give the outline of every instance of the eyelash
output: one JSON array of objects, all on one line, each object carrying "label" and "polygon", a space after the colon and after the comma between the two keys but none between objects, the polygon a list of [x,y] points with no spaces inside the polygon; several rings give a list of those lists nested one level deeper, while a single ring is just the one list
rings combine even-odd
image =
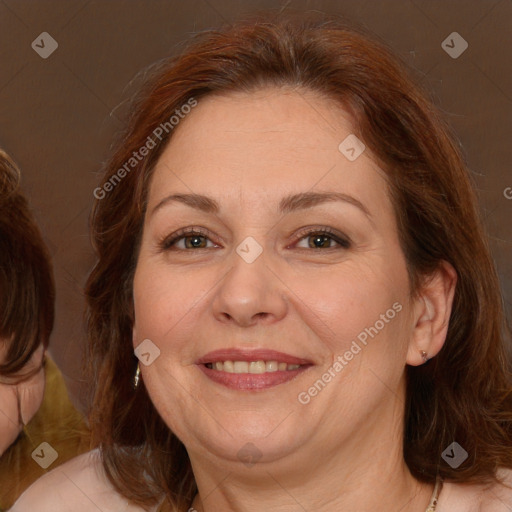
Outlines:
[{"label": "eyelash", "polygon": [[[294,243],[298,243],[304,239],[316,235],[325,236],[330,239],[339,244],[338,249],[349,249],[352,244],[350,239],[345,235],[339,234],[333,231],[332,229],[324,227],[318,228],[304,228],[298,233]],[[172,246],[182,239],[189,237],[201,237],[209,239],[209,233],[201,228],[185,228],[173,234],[162,239],[159,243],[160,249],[164,251],[172,250]],[[198,250],[210,249],[212,247],[203,247],[195,249]],[[336,247],[328,247],[323,251],[336,249]],[[185,251],[191,250],[191,248],[186,249],[175,249],[173,250]],[[298,248],[307,250],[316,248]]]}]

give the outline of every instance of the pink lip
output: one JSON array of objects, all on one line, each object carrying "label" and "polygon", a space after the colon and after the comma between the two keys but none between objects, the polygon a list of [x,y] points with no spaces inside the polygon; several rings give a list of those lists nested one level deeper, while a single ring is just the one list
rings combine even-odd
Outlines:
[{"label": "pink lip", "polygon": [[219,362],[228,360],[235,361],[277,361],[278,363],[283,362],[288,364],[311,365],[311,361],[284,353],[272,350],[262,349],[222,349],[210,352],[196,361],[196,364],[203,365],[207,363]]},{"label": "pink lip", "polygon": [[[254,391],[263,390],[289,381],[293,379],[313,365],[311,361],[293,356],[273,350],[259,349],[221,349],[209,353],[199,359],[196,363],[198,367],[207,377],[215,382],[231,389]],[[205,364],[223,361],[227,360],[236,361],[275,361],[290,364],[296,364],[301,365],[301,368],[294,370],[288,370],[255,374],[246,373],[242,374],[228,373],[209,368]]]}]

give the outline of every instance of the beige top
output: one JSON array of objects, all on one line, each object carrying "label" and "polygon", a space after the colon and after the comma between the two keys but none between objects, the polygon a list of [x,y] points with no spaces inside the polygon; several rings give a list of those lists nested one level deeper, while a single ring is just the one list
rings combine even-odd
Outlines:
[{"label": "beige top", "polygon": [[512,470],[503,468],[498,471],[498,476],[504,480],[505,485],[501,485],[495,484],[490,486],[476,485],[456,484],[445,482],[439,498],[436,512],[512,512]]},{"label": "beige top", "polygon": [[132,504],[115,491],[104,473],[98,449],[83,454],[57,467],[39,479],[23,493],[10,510],[10,512],[98,512],[146,512],[140,507]]},{"label": "beige top", "polygon": [[[145,512],[141,507],[131,504],[114,490],[103,473],[98,450],[93,450],[77,457],[53,470],[34,483],[17,501],[10,512],[95,512],[99,510],[103,512]],[[512,470],[502,469],[498,475],[504,477],[510,488],[496,484],[489,488],[479,485],[454,484],[449,482],[444,482],[435,512],[512,512]],[[156,512],[157,506],[150,511]]]}]

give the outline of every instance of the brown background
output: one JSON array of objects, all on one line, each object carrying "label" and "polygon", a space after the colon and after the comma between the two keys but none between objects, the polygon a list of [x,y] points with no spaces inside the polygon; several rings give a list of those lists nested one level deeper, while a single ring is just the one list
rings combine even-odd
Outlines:
[{"label": "brown background", "polygon": [[[504,296],[509,318],[512,314],[512,200],[505,199],[504,190],[512,186],[511,158],[512,154],[512,0],[493,0],[279,1],[194,0],[184,1],[0,0],[0,144],[22,167],[23,187],[29,197],[53,256],[57,285],[57,318],[51,344],[51,353],[63,372],[76,403],[80,403],[80,347],[84,339],[82,318],[83,302],[82,287],[93,260],[87,232],[87,220],[101,163],[107,158],[112,137],[122,126],[126,100],[139,82],[138,73],[152,62],[179,51],[182,43],[193,33],[261,8],[289,8],[343,14],[365,25],[394,47],[399,54],[422,74],[436,101],[447,114],[461,141],[478,188],[482,209],[504,290]],[[459,58],[453,59],[442,49],[441,42],[454,31],[460,33],[470,46]],[[42,32],[48,32],[58,43],[58,49],[47,59],[42,59],[30,46]]]}]

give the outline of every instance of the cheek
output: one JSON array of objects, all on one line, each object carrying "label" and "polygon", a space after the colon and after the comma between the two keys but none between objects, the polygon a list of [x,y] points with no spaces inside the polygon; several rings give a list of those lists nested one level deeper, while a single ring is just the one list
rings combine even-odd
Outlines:
[{"label": "cheek", "polygon": [[37,374],[28,381],[19,386],[20,406],[21,417],[25,425],[31,420],[38,410],[43,400],[45,385],[45,373],[43,368]]},{"label": "cheek", "polygon": [[[202,272],[183,274],[171,272],[164,269],[158,272],[151,269],[149,265],[141,265],[135,274],[133,287],[135,319],[134,338],[133,342],[135,346],[148,337],[159,346],[159,341],[168,340],[171,334],[177,335],[194,315],[194,307],[200,308],[207,298],[208,293],[212,289],[207,284],[209,274]],[[171,336],[174,340],[176,336]]]},{"label": "cheek", "polygon": [[402,311],[408,292],[408,286],[406,273],[389,268],[374,261],[372,265],[349,262],[337,269],[333,268],[312,272],[290,275],[288,281],[293,283],[293,291],[297,298],[296,305],[302,318],[307,319],[307,323],[314,328],[317,334],[333,352],[347,349],[351,342],[359,337],[363,341],[375,333],[375,323],[378,332],[385,332],[395,337],[401,329],[403,317]]},{"label": "cheek", "polygon": [[18,400],[16,393],[16,386],[4,385],[0,384],[0,401],[1,405],[0,420],[0,455],[14,442],[22,428],[19,422]]},{"label": "cheek", "polygon": [[26,382],[19,385],[0,385],[0,401],[2,409],[0,416],[0,455],[14,442],[23,428],[23,424],[27,424],[33,417],[41,405],[43,399],[45,386],[45,379],[44,368],[41,371]]}]

